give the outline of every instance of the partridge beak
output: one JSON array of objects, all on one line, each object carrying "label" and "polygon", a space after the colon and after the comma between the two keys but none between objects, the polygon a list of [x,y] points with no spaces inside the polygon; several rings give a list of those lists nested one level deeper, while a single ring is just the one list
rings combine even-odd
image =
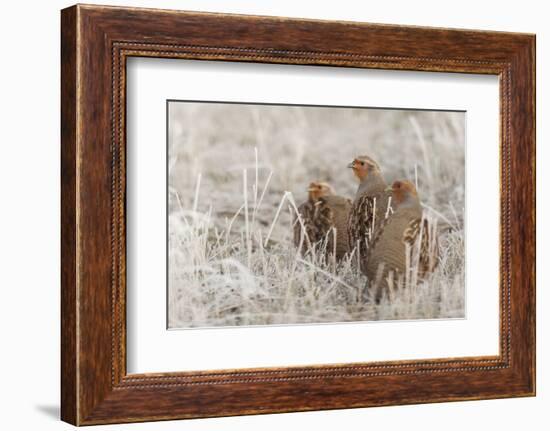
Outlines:
[{"label": "partridge beak", "polygon": [[347,166],[349,168],[354,168],[355,166],[355,161],[350,162]]},{"label": "partridge beak", "polygon": [[308,188],[308,192],[311,192],[316,190],[316,188]]}]

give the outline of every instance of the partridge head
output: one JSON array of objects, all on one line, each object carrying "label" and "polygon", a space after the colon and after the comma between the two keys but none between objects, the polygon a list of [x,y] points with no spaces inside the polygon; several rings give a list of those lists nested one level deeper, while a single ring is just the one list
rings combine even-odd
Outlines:
[{"label": "partridge head", "polygon": [[331,185],[325,182],[310,182],[308,189],[308,196],[311,201],[316,202],[321,198],[327,196],[334,195],[335,192]]},{"label": "partridge head", "polygon": [[369,156],[364,155],[362,156],[357,156],[352,162],[348,164],[348,168],[352,169],[355,176],[360,182],[362,182],[372,175],[380,175],[381,171],[379,165]]},{"label": "partridge head", "polygon": [[395,180],[391,186],[386,189],[386,191],[390,191],[392,196],[392,205],[394,209],[410,207],[411,208],[415,207],[420,206],[420,203],[417,191],[415,185],[411,181],[407,180]]}]

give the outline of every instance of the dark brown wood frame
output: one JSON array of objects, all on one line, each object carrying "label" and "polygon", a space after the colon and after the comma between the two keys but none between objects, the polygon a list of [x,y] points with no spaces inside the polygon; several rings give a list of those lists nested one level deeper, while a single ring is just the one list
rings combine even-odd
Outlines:
[{"label": "dark brown wood frame", "polygon": [[[61,419],[76,425],[344,408],[535,395],[535,35],[306,20],[78,5],[62,10],[61,45],[62,52],[61,135],[62,240]],[[126,374],[125,323],[125,137],[126,59],[131,56],[335,66],[345,67],[491,74],[500,76],[501,166],[500,355],[493,357],[467,357],[430,360],[256,369],[130,375]]]}]

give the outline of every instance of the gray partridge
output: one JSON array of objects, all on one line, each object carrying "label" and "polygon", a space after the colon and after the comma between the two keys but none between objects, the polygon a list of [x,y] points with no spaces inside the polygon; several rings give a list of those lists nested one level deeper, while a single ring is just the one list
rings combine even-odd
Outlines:
[{"label": "gray partridge", "polygon": [[435,269],[438,259],[438,250],[437,237],[431,225],[424,216],[416,188],[410,181],[395,181],[391,187],[393,214],[384,220],[372,240],[366,270],[366,274],[369,280],[369,288],[376,292],[375,297],[378,302],[382,295],[393,288],[400,287],[412,283]]},{"label": "gray partridge", "polygon": [[391,192],[387,190],[387,186],[381,172],[379,165],[371,158],[367,156],[358,156],[347,166],[352,169],[355,176],[359,181],[359,185],[356,194],[350,213],[348,221],[348,231],[349,249],[354,250],[358,255],[361,270],[365,273],[370,243],[380,225],[391,212],[390,203]]},{"label": "gray partridge", "polygon": [[297,248],[302,247],[302,250],[310,250],[315,246],[326,245],[325,253],[327,257],[335,253],[337,261],[342,259],[348,251],[347,228],[348,217],[351,206],[351,200],[344,197],[335,195],[334,190],[330,185],[324,182],[312,182],[308,189],[308,200],[299,206],[298,210],[300,215],[301,221],[296,218],[294,222],[294,243]]}]

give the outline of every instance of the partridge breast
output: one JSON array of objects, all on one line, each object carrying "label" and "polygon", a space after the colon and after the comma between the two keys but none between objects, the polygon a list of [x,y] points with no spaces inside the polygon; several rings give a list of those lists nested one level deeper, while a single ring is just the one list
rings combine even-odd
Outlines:
[{"label": "partridge breast", "polygon": [[315,221],[315,214],[316,208],[313,202],[308,200],[298,207],[298,211],[301,222],[296,215],[293,221],[294,246],[298,248],[302,245],[302,249],[309,249],[312,245],[318,241],[317,227]]},{"label": "partridge breast", "polygon": [[438,247],[435,230],[426,219],[422,217],[422,212],[420,208],[412,208],[400,211],[389,218],[380,227],[372,241],[368,260],[366,273],[369,280],[369,286],[373,287],[376,294],[376,299],[379,300],[382,294],[392,286],[403,285],[409,276],[409,280],[422,278],[429,272],[433,271],[437,263]]},{"label": "partridge breast", "polygon": [[348,224],[348,230],[349,250],[355,249],[358,254],[361,265],[361,270],[365,272],[372,240],[380,227],[392,213],[390,206],[391,202],[391,191],[383,191],[373,195],[364,195],[356,199],[351,209]]},{"label": "partridge breast", "polygon": [[319,199],[316,205],[318,208],[318,229],[323,239],[326,237],[327,241],[327,254],[335,254],[338,260],[342,259],[348,252],[347,223],[352,204],[351,200],[340,196],[327,196]]},{"label": "partridge breast", "polygon": [[325,240],[326,244],[326,255],[335,254],[337,259],[342,259],[348,251],[347,224],[348,217],[352,202],[348,199],[340,196],[331,195],[319,198],[314,204],[310,201],[306,202],[299,207],[299,212],[304,224],[305,232],[307,236],[302,239],[304,230],[298,220],[294,220],[294,243],[296,247],[300,247],[300,242],[302,242],[302,250],[309,250],[317,244],[320,247]]}]

